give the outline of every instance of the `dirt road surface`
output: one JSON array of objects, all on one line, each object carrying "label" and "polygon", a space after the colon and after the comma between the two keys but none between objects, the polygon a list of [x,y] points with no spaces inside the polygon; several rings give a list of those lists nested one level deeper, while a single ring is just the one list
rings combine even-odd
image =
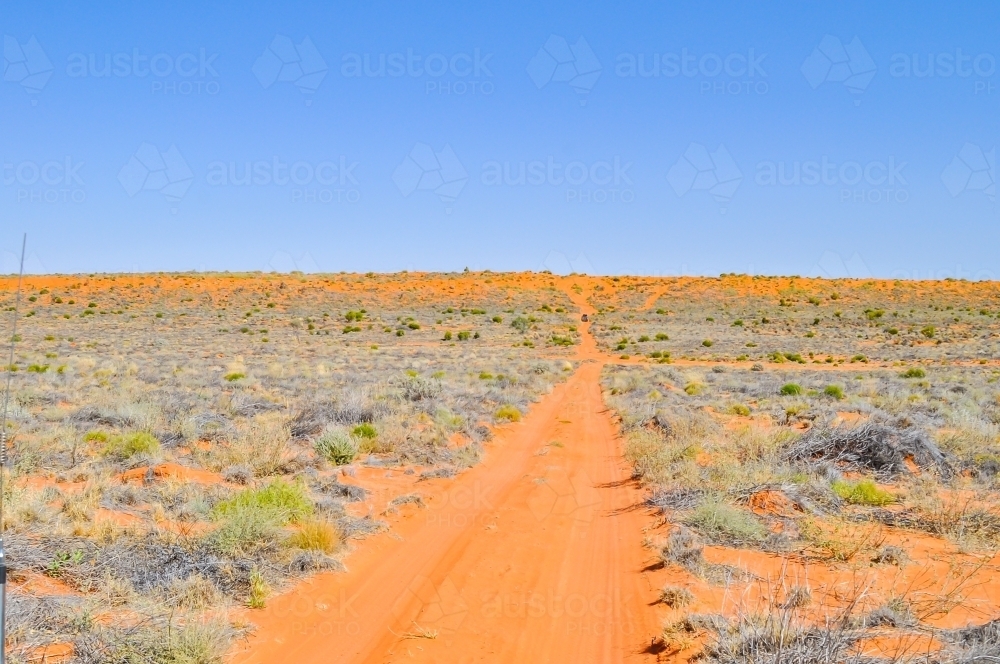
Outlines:
[{"label": "dirt road surface", "polygon": [[[258,628],[233,657],[234,663],[427,662],[544,662],[603,663],[655,661],[648,649],[660,627],[652,607],[658,595],[643,571],[653,562],[650,552],[641,547],[643,528],[652,520],[623,460],[616,427],[602,400],[598,381],[603,361],[584,322],[576,372],[537,404],[521,422],[504,428],[489,446],[485,462],[455,478],[420,483],[426,508],[408,507],[394,520],[392,533],[374,537],[347,559],[348,573],[320,575],[269,601],[267,609],[249,615]],[[592,311],[582,294],[569,293],[583,313]]]}]

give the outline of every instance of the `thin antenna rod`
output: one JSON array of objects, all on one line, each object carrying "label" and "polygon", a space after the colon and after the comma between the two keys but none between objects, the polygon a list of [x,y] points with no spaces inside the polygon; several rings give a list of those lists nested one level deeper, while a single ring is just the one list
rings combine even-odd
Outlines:
[{"label": "thin antenna rod", "polygon": [[4,502],[3,498],[4,484],[4,473],[7,460],[7,420],[17,336],[17,323],[19,311],[21,289],[23,277],[26,242],[26,232],[23,237],[20,264],[14,306],[12,316],[9,361],[6,369],[7,375],[4,398],[2,420],[0,420],[0,664],[6,664],[6,594],[7,568],[3,543],[4,523]]}]

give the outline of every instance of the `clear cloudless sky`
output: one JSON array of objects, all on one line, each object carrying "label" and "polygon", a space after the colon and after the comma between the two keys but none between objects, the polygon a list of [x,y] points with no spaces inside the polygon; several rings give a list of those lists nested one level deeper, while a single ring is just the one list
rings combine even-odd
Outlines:
[{"label": "clear cloudless sky", "polygon": [[0,272],[13,272],[22,232],[28,232],[30,272],[238,270],[366,271],[491,269],[650,275],[739,273],[989,279],[1000,276],[1000,218],[993,188],[1000,102],[1000,4],[993,2],[462,2],[379,0],[360,2],[3,2],[4,79],[0,88]]}]

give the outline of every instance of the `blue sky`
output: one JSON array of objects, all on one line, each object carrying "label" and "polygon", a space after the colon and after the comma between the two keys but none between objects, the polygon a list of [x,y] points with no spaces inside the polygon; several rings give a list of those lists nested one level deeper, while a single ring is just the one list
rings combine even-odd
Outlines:
[{"label": "blue sky", "polygon": [[844,276],[996,278],[1000,271],[994,161],[1000,93],[998,6],[913,7],[911,3],[662,3],[434,3],[373,0],[347,3],[101,3],[9,3],[1,9],[5,70],[0,92],[2,178],[0,186],[0,271],[11,271],[22,232],[28,231],[32,271],[233,270],[377,271],[482,269],[665,275],[731,272]]}]

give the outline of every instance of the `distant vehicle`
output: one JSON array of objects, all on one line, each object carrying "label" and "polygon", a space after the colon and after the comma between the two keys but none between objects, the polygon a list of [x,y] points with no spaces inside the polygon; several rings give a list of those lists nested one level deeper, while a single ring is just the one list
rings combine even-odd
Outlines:
[{"label": "distant vehicle", "polygon": [[581,317],[581,321],[584,322],[589,322],[589,318],[587,314],[583,314]]}]

